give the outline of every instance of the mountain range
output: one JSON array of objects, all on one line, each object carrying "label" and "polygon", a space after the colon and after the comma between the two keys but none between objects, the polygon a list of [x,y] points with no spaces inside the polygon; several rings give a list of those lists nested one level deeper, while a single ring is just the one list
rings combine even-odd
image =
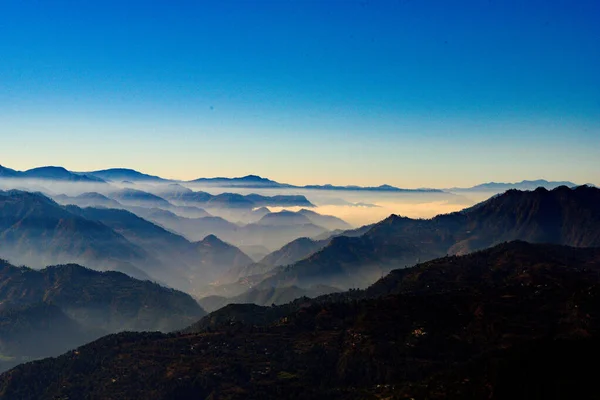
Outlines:
[{"label": "mountain range", "polygon": [[310,287],[316,285],[323,285],[342,288],[364,287],[396,267],[413,265],[418,262],[444,256],[448,254],[464,254],[511,240],[524,240],[536,243],[551,243],[582,247],[600,246],[600,189],[584,186],[573,188],[562,186],[549,191],[543,188],[530,191],[510,190],[475,206],[456,213],[441,215],[431,219],[413,219],[393,215],[370,228],[367,232],[357,237],[339,236],[332,238],[321,250],[313,251],[317,246],[306,246],[311,255],[273,273],[271,268],[262,281],[255,276],[253,286],[259,289],[289,286]]},{"label": "mountain range", "polygon": [[491,192],[498,193],[513,189],[524,190],[534,190],[540,186],[549,190],[562,186],[573,187],[578,185],[569,181],[549,181],[542,179],[536,180],[525,180],[513,183],[501,183],[493,182],[485,183],[466,188],[456,188],[444,189],[451,192]]},{"label": "mountain range", "polygon": [[394,272],[364,291],[352,291],[296,301],[281,306],[231,305],[212,313],[178,334],[142,333],[125,333],[110,335],[61,356],[21,365],[0,376],[0,396],[6,398],[33,399],[80,398],[90,394],[105,399],[168,398],[272,399],[292,398],[363,399],[389,398],[470,399],[589,398],[597,393],[595,373],[589,366],[600,354],[600,306],[600,250],[511,242],[468,255],[444,257],[424,264]]},{"label": "mountain range", "polygon": [[213,195],[207,192],[201,191],[195,191],[178,184],[172,184],[165,187],[157,187],[152,190],[157,191],[161,198],[167,200],[173,204],[184,206],[196,206],[210,209],[227,207],[228,208],[250,210],[261,207],[269,206],[294,207],[292,206],[307,207],[315,207],[304,195],[286,195],[264,196],[256,194],[243,195],[235,193],[224,193]]},{"label": "mountain range", "polygon": [[[39,267],[50,264],[75,262],[102,270],[115,269],[141,279],[150,279],[195,294],[235,297],[250,289],[265,290],[295,286],[304,289],[320,286],[344,289],[367,286],[396,266],[406,266],[449,254],[463,254],[510,240],[522,240],[570,245],[579,247],[600,245],[599,222],[600,189],[586,186],[571,188],[562,186],[549,191],[542,188],[530,191],[511,190],[457,213],[442,215],[426,220],[392,216],[355,234],[334,234],[314,222],[342,224],[344,222],[308,211],[271,213],[264,209],[256,222],[241,226],[216,217],[188,219],[169,212],[142,207],[148,214],[135,209],[143,218],[125,210],[63,207],[42,195],[16,191],[1,192],[0,199],[0,255],[20,263]],[[248,246],[266,246],[271,249],[281,249],[256,263],[235,247],[224,242]],[[185,238],[179,235],[185,230],[203,232],[202,238]],[[209,234],[209,241],[223,240],[224,246],[212,246],[202,242]],[[323,235],[326,239],[294,241],[300,237],[315,238]],[[211,227],[212,232],[202,229],[202,225]]]},{"label": "mountain range", "polygon": [[61,206],[41,194],[18,191],[0,192],[0,256],[15,262],[36,267],[53,264],[78,263],[102,270],[118,270],[136,278],[155,280],[188,291],[193,291],[196,286],[206,285],[233,266],[242,266],[253,261],[233,246],[224,244],[217,246],[213,237],[209,239],[209,243],[189,241],[126,210],[101,208],[81,208],[74,206]]},{"label": "mountain range", "polygon": [[[55,167],[51,166],[35,168],[25,171],[17,171],[0,165],[0,178],[21,178],[96,183],[103,182],[128,183],[132,184],[139,183],[153,184],[158,183],[178,185],[178,182],[204,186],[211,186],[223,188],[256,189],[301,189],[335,191],[397,192],[412,193],[473,192],[486,192],[499,193],[510,189],[533,190],[540,186],[550,190],[560,186],[574,187],[578,185],[569,181],[525,180],[513,183],[489,182],[465,188],[456,187],[445,189],[423,188],[411,189],[401,188],[385,184],[377,186],[337,185],[328,184],[320,185],[295,185],[277,182],[270,179],[254,175],[230,178],[226,177],[206,178],[200,178],[188,181],[169,179],[143,173],[132,169],[122,168],[115,168],[85,172],[71,172],[62,167]],[[311,206],[307,204],[295,204],[301,206]],[[218,198],[215,203],[219,202]]]},{"label": "mountain range", "polygon": [[[186,218],[162,209],[120,205],[124,208],[63,206],[41,194],[13,190],[0,193],[0,256],[20,264],[36,267],[52,264],[78,263],[100,270],[117,270],[139,279],[151,280],[192,293],[200,293],[202,289],[224,276],[231,270],[241,271],[255,262],[233,245],[224,241],[249,245],[265,245],[276,249],[301,236],[314,236],[326,233],[327,229],[314,224],[311,220],[316,219],[338,226],[346,226],[342,220],[307,211],[260,214],[261,218],[256,223],[239,226],[218,217]],[[74,198],[79,204],[98,203],[110,206],[114,200],[100,194],[88,193],[73,198],[57,196],[68,204]]]}]

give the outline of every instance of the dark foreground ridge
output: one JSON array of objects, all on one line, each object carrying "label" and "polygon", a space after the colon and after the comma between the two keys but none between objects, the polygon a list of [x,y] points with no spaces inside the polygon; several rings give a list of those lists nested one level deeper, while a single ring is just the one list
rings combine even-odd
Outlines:
[{"label": "dark foreground ridge", "polygon": [[365,291],[353,291],[325,296],[312,300],[304,299],[281,307],[229,306],[206,317],[198,324],[180,334],[124,333],[108,336],[58,357],[22,365],[0,376],[0,397],[10,399],[135,399],[142,398],[165,399],[335,399],[482,398],[501,399],[530,398],[592,398],[599,394],[591,362],[600,356],[599,328],[600,292],[600,249],[584,249],[561,246],[511,242],[465,256],[444,257],[409,269],[395,271]]}]

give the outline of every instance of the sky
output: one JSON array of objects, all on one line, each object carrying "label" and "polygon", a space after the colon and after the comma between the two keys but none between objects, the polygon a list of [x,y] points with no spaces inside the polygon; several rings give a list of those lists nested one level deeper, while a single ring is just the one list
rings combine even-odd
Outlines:
[{"label": "sky", "polygon": [[385,183],[407,188],[469,186],[483,182],[546,178],[600,185],[600,1],[439,1],[419,0],[377,1],[125,1],[1,0],[0,5],[0,164],[21,170],[43,165],[60,165],[76,172],[122,166],[169,178],[190,179],[201,177],[259,175],[287,183],[379,185]]}]

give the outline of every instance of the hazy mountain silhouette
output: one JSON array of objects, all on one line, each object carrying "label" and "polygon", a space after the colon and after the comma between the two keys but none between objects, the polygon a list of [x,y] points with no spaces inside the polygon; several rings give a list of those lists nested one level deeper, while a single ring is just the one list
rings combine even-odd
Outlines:
[{"label": "hazy mountain silhouette", "polygon": [[155,278],[172,286],[192,293],[197,287],[209,284],[229,268],[241,267],[254,262],[237,248],[222,241],[211,234],[199,242],[192,243],[183,237],[168,231],[126,210],[66,207],[72,213],[81,215],[88,219],[100,222],[114,230],[132,243],[143,249],[155,259],[161,262],[157,265],[145,265],[145,271]]},{"label": "hazy mountain silhouette", "polygon": [[249,194],[244,197],[253,202],[255,207],[266,207],[270,206],[289,207],[297,206],[306,207],[315,207],[305,196],[301,195],[284,195],[264,196],[257,194]]},{"label": "hazy mountain silhouette", "polygon": [[214,235],[225,241],[238,246],[256,246],[267,247],[267,252],[301,236],[311,236],[325,233],[326,229],[312,224],[310,220],[303,216],[295,213],[290,213],[297,223],[285,218],[286,213],[269,217],[258,222],[244,225],[238,225],[216,216],[197,218],[185,218],[172,213],[161,210],[137,209],[130,209],[135,213],[171,231],[182,235],[191,241],[201,240],[208,235]]},{"label": "hazy mountain silhouette", "polygon": [[302,209],[296,212],[307,217],[308,217],[310,221],[316,225],[322,226],[332,231],[339,230],[347,230],[352,228],[352,226],[340,218],[332,216],[320,214],[314,211],[305,209]]},{"label": "hazy mountain silhouette", "polygon": [[313,237],[327,232],[327,229],[312,223],[306,216],[288,211],[284,211],[277,213],[271,213],[266,215],[255,223],[248,224],[239,228],[238,232],[245,245],[252,245],[256,244],[263,245],[271,249],[276,249],[300,237]]},{"label": "hazy mountain silhouette", "polygon": [[302,214],[289,211],[279,211],[281,212],[271,213],[267,214],[260,219],[256,224],[260,225],[277,226],[304,225],[312,224],[312,221],[306,216]]},{"label": "hazy mountain silhouette", "polygon": [[271,253],[262,259],[260,263],[273,266],[283,266],[293,264],[293,263],[309,256],[313,253],[325,247],[328,241],[318,241],[303,237],[295,240],[287,244],[277,251]]},{"label": "hazy mountain silhouette", "polygon": [[192,293],[198,288],[209,284],[230,268],[244,266],[254,262],[239,250],[229,245],[218,246],[215,241],[212,246],[203,247],[165,229],[126,210],[103,208],[80,208],[76,206],[61,206],[43,195],[17,191],[0,192],[0,256],[17,263],[39,267],[50,264],[78,263],[102,270],[115,269],[141,279],[151,279]]},{"label": "hazy mountain silhouette", "polygon": [[10,178],[15,177],[20,173],[17,171],[0,165],[0,178]]},{"label": "hazy mountain silhouette", "polygon": [[527,179],[520,182],[510,183],[500,183],[492,182],[480,184],[469,188],[452,188],[446,190],[453,191],[462,191],[485,192],[503,192],[511,189],[526,190],[534,190],[539,187],[542,187],[549,190],[562,186],[573,187],[578,186],[575,183],[567,181],[549,181],[542,179],[529,181]]},{"label": "hazy mountain silhouette", "polygon": [[283,188],[290,187],[290,185],[278,183],[269,179],[254,175],[243,176],[245,177],[229,178],[222,177],[212,178],[200,178],[189,182],[222,187],[232,187],[255,188]]},{"label": "hazy mountain silhouette", "polygon": [[382,192],[389,192],[422,193],[443,193],[443,191],[439,189],[432,189],[428,188],[420,189],[408,189],[400,188],[389,185],[386,184],[374,187],[366,187],[354,185],[340,186],[333,185],[329,184],[323,185],[309,185],[298,187],[299,188],[318,190],[345,191],[359,191]]},{"label": "hazy mountain silhouette", "polygon": [[62,167],[54,166],[49,166],[39,167],[23,171],[17,171],[6,167],[0,166],[0,178],[16,178],[32,180],[46,180],[72,182],[83,183],[106,183],[104,180],[90,175],[74,173],[69,171]]},{"label": "hazy mountain silhouette", "polygon": [[222,208],[245,209],[251,210],[258,207],[271,206],[294,206],[311,207],[315,206],[304,196],[300,195],[286,195],[264,196],[256,194],[243,195],[235,193],[224,193],[213,195],[209,193],[201,191],[193,191],[180,185],[170,185],[162,189],[157,188],[156,191],[160,191],[161,195],[175,204],[184,205],[192,205],[208,208]]},{"label": "hazy mountain silhouette", "polygon": [[232,178],[218,177],[220,178],[200,178],[189,182],[210,186],[225,187],[252,188],[290,188],[301,189],[324,190],[359,191],[403,192],[442,192],[442,190],[436,189],[405,189],[399,188],[389,185],[382,185],[375,187],[366,187],[353,185],[343,186],[338,186],[329,184],[321,185],[310,185],[300,186],[276,182],[269,179],[254,175],[249,175],[244,177]]},{"label": "hazy mountain silhouette", "polygon": [[213,284],[208,287],[201,288],[197,295],[198,298],[203,298],[209,296],[233,297],[241,295],[268,277],[276,273],[282,267],[277,267],[258,262],[259,263],[252,263],[248,265],[230,268],[223,273]]},{"label": "hazy mountain silhouette", "polygon": [[47,166],[45,167],[41,167],[35,168],[22,172],[19,177],[31,179],[40,179],[62,181],[81,182],[104,183],[106,182],[99,178],[82,174],[77,174],[69,171],[62,167],[52,166]]},{"label": "hazy mountain silhouette", "polygon": [[[345,231],[341,231],[334,235],[326,234],[324,239],[317,240],[304,237],[296,239],[285,245],[279,249],[265,256],[257,262],[243,267],[235,267],[230,269],[217,280],[217,285],[211,286],[209,293],[219,293],[220,296],[228,297],[237,296],[245,292],[250,288],[281,270],[279,267],[290,265],[308,257],[327,246],[333,237],[338,236],[343,236],[354,237],[362,235],[372,227],[370,224],[359,228]],[[209,294],[203,292],[205,296]]]},{"label": "hazy mountain silhouette", "polygon": [[223,241],[213,235],[208,235],[201,241],[193,243],[194,250],[193,251],[197,256],[201,267],[205,266],[204,270],[209,269],[214,272],[211,277],[213,281],[230,268],[240,268],[252,264],[253,260],[238,248]]},{"label": "hazy mountain silhouette", "polygon": [[184,236],[191,241],[197,241],[202,239],[208,235],[213,234],[226,240],[230,240],[235,238],[235,232],[238,230],[239,226],[220,217],[210,216],[195,218],[188,218],[179,216],[171,212],[159,209],[148,209],[144,210],[134,210],[137,214],[170,230],[178,233]]},{"label": "hazy mountain silhouette", "polygon": [[126,181],[135,182],[139,181],[160,182],[168,181],[168,180],[155,176],[145,174],[131,169],[119,168],[110,169],[86,172],[84,174],[102,179],[108,181]]},{"label": "hazy mountain silhouette", "polygon": [[136,266],[148,262],[153,262],[150,256],[141,248],[135,245],[105,225],[96,221],[92,221],[70,212],[53,201],[41,194],[18,191],[0,191],[0,256],[17,263],[40,267],[51,264],[76,262],[102,269],[116,269],[142,279],[149,279],[149,276]]},{"label": "hazy mountain silhouette", "polygon": [[0,397],[25,399],[83,398],[90,393],[103,398],[220,398],[239,399],[326,398],[330,399],[409,398],[588,398],[598,392],[594,371],[588,367],[600,354],[600,307],[600,250],[529,244],[516,242],[461,257],[447,257],[394,273],[392,286],[378,282],[379,289],[373,293],[356,291],[323,296],[312,300],[304,298],[282,306],[231,305],[212,313],[180,334],[126,333],[108,336],[61,356],[19,366],[0,376]]},{"label": "hazy mountain silhouette", "polygon": [[246,254],[255,261],[259,261],[270,253],[270,250],[265,247],[261,245],[240,245],[239,248]]},{"label": "hazy mountain silhouette", "polygon": [[147,207],[154,208],[154,207],[161,208],[169,208],[173,205],[163,198],[158,196],[141,190],[126,188],[107,194],[109,197],[123,204],[127,205]]},{"label": "hazy mountain silhouette", "polygon": [[81,207],[95,207],[118,208],[125,208],[122,204],[115,200],[111,199],[106,196],[99,193],[93,192],[87,192],[76,196],[72,196],[62,195],[53,196],[53,200],[54,200],[61,204],[66,205],[75,205]]},{"label": "hazy mountain silhouette", "polygon": [[158,330],[167,331],[179,329],[189,324],[205,313],[189,295],[146,281],[140,281],[117,272],[97,272],[74,264],[48,267],[38,271],[23,267],[15,267],[0,260],[0,295],[3,300],[0,309],[0,352],[6,359],[0,359],[0,369],[25,360],[58,354],[108,333],[126,330]]}]

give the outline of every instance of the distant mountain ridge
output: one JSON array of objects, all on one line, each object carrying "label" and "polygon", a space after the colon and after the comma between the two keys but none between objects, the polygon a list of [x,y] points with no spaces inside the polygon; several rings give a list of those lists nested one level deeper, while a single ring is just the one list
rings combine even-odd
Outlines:
[{"label": "distant mountain ridge", "polygon": [[431,189],[427,188],[419,189],[404,189],[385,184],[378,186],[365,186],[349,185],[343,186],[327,184],[323,185],[295,185],[277,182],[269,179],[254,175],[234,178],[226,178],[222,177],[216,178],[201,178],[194,180],[188,182],[193,183],[197,183],[222,187],[253,188],[309,189],[314,190],[358,191],[387,192],[407,192],[430,193],[440,193],[444,191],[440,189]]},{"label": "distant mountain ridge", "polygon": [[505,241],[522,240],[537,243],[550,243],[581,247],[600,246],[600,189],[584,186],[580,186],[572,189],[562,186],[549,191],[541,187],[533,191],[510,190],[464,211],[438,216],[428,220],[418,220],[392,215],[359,237],[335,237],[322,249],[265,279],[257,287],[262,288],[292,285],[307,287],[318,284],[344,288],[361,287],[366,282],[372,282],[395,266],[409,266],[419,262],[450,254],[464,254],[496,245]]},{"label": "distant mountain ridge", "polygon": [[156,176],[145,174],[132,169],[120,168],[114,168],[110,169],[86,172],[81,173],[84,174],[94,176],[102,179],[108,181],[148,181],[165,182],[170,180]]},{"label": "distant mountain ridge", "polygon": [[502,183],[492,182],[480,184],[469,188],[456,188],[444,189],[448,191],[471,191],[475,192],[479,191],[486,192],[503,192],[510,189],[527,190],[534,190],[539,187],[542,187],[549,190],[562,186],[573,187],[578,185],[569,181],[549,181],[542,179],[537,180],[525,180],[513,183]]},{"label": "distant mountain ridge", "polygon": [[551,189],[561,186],[573,187],[578,185],[569,181],[548,181],[543,179],[533,180],[525,180],[513,183],[492,182],[484,183],[471,187],[464,188],[456,187],[443,189],[431,188],[423,188],[407,189],[385,184],[376,186],[343,185],[321,184],[297,185],[282,183],[256,175],[248,175],[240,177],[229,177],[199,178],[187,181],[174,179],[169,179],[143,173],[133,169],[123,168],[114,168],[85,172],[73,172],[60,167],[39,167],[24,171],[17,171],[0,165],[0,178],[23,178],[54,179],[71,181],[94,182],[105,182],[109,181],[122,182],[175,183],[180,182],[227,188],[236,188],[259,189],[263,188],[280,189],[299,189],[345,191],[425,193],[438,193],[458,191],[463,192],[471,191],[500,192],[511,189],[530,190],[540,187]]},{"label": "distant mountain ridge", "polygon": [[52,166],[39,167],[23,171],[18,171],[7,168],[0,165],[0,178],[28,179],[35,180],[48,180],[83,183],[91,183],[102,184],[107,182],[98,177],[91,175],[76,173],[69,171],[62,167]]},{"label": "distant mountain ridge", "polygon": [[236,193],[222,193],[214,195],[203,191],[193,191],[180,185],[174,186],[170,184],[170,189],[161,190],[160,196],[177,205],[197,206],[205,208],[222,208],[222,207],[251,210],[255,208],[269,206],[284,206],[315,207],[304,195],[286,195],[264,196],[256,194],[252,194],[244,195]]}]

